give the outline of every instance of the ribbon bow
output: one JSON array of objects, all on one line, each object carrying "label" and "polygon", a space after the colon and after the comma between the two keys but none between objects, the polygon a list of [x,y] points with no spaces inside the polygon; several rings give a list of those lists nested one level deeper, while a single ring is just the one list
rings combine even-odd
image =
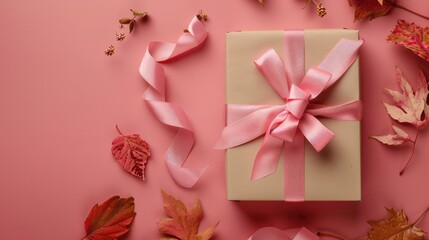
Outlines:
[{"label": "ribbon bow", "polygon": [[255,65],[275,91],[286,103],[281,106],[228,105],[228,112],[230,118],[236,120],[224,128],[220,140],[215,147],[223,149],[238,146],[259,137],[265,133],[264,139],[255,159],[252,172],[252,180],[256,180],[276,172],[282,150],[285,150],[285,162],[290,170],[285,175],[285,199],[289,201],[302,201],[304,197],[304,137],[313,146],[316,151],[321,151],[335,135],[315,117],[320,116],[342,120],[360,120],[360,101],[354,101],[335,106],[326,106],[310,102],[340,79],[357,58],[358,50],[362,44],[362,40],[355,41],[353,40],[341,39],[320,64],[316,67],[311,67],[304,75],[304,31],[292,32],[287,31],[285,35],[285,55],[284,64],[273,48],[255,61]]}]

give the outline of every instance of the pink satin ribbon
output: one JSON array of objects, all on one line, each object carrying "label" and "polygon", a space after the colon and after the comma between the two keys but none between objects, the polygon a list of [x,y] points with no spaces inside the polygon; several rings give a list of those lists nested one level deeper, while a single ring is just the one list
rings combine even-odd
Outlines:
[{"label": "pink satin ribbon", "polygon": [[360,120],[360,101],[354,101],[335,106],[327,106],[311,103],[314,99],[340,79],[357,58],[358,51],[363,42],[345,39],[341,39],[317,67],[311,67],[305,74],[304,67],[304,31],[286,31],[284,35],[285,51],[283,61],[272,48],[255,61],[255,65],[278,95],[285,101],[284,105],[278,106],[262,105],[258,106],[244,105],[228,105],[228,117],[231,123],[225,127],[216,148],[225,149],[241,145],[265,134],[262,144],[256,156],[251,177],[253,181],[274,173],[277,169],[281,154],[284,150],[285,164],[285,188],[285,201],[303,201],[305,192],[304,181],[304,142],[306,138],[316,151],[321,151],[330,141],[334,137],[333,133],[322,124],[316,117],[320,116],[340,120]]},{"label": "pink satin ribbon", "polygon": [[208,35],[206,28],[198,18],[194,17],[187,28],[188,32],[183,33],[179,38],[176,43],[160,42],[150,42],[147,49],[140,66],[139,71],[144,80],[149,84],[148,89],[143,93],[143,98],[155,116],[163,123],[178,129],[177,133],[173,141],[169,147],[165,155],[167,167],[172,177],[178,185],[187,188],[191,188],[198,180],[206,168],[190,169],[183,166],[194,145],[195,139],[192,126],[186,114],[180,106],[166,101],[165,88],[166,83],[164,69],[160,63],[170,60],[194,49],[202,44]]},{"label": "pink satin ribbon", "polygon": [[316,235],[305,228],[298,228],[294,229],[282,230],[276,228],[270,227],[266,227],[260,229],[253,234],[248,240],[319,240],[320,238]]}]

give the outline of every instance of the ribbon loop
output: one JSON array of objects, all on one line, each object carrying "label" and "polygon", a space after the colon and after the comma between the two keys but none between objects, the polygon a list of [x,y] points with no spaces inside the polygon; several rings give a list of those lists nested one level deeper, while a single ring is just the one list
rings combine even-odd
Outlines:
[{"label": "ribbon loop", "polygon": [[256,67],[264,76],[267,81],[276,92],[282,99],[286,99],[289,94],[288,90],[289,90],[288,82],[286,78],[286,74],[281,60],[277,53],[272,49],[271,49],[261,56],[261,57],[254,61]]},{"label": "ribbon loop", "polygon": [[307,72],[299,86],[303,89],[305,89],[307,93],[311,96],[310,98],[311,100],[315,98],[325,89],[327,84],[333,75],[326,71],[319,68],[313,67],[311,67]]}]

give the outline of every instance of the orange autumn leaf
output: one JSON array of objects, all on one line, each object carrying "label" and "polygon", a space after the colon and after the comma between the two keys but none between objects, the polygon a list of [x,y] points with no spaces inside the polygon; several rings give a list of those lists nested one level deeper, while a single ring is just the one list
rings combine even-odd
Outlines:
[{"label": "orange autumn leaf", "polygon": [[370,20],[387,15],[390,11],[394,5],[393,6],[393,1],[371,0],[355,0],[356,7],[355,10],[355,20],[363,20],[367,18]]},{"label": "orange autumn leaf", "polygon": [[388,215],[387,219],[383,219],[378,221],[368,221],[372,228],[368,233],[367,240],[379,240],[383,239],[388,240],[423,240],[424,238],[425,232],[421,229],[415,226],[416,223],[420,218],[414,223],[409,223],[407,215],[405,214],[403,210],[399,211],[392,209],[386,208]]},{"label": "orange autumn leaf", "polygon": [[134,200],[132,197],[128,198],[121,198],[118,196],[113,196],[100,205],[96,204],[91,210],[84,223],[86,235],[82,240],[117,240],[121,236],[125,234],[129,231],[130,225],[133,221],[136,214],[134,211]]},{"label": "orange autumn leaf", "polygon": [[188,240],[209,240],[214,234],[217,226],[219,222],[203,231],[198,233],[199,226],[201,221],[203,217],[200,200],[198,199],[196,204],[195,204],[189,209],[185,206],[183,202],[166,193],[162,190],[162,194],[164,201],[164,207],[166,214],[170,217],[162,219],[158,224],[159,231],[165,234],[171,235],[177,238],[162,238],[161,240],[173,239]]},{"label": "orange autumn leaf", "polygon": [[122,134],[117,125],[116,127],[118,132],[119,132],[120,136],[116,137],[112,142],[112,146],[111,150],[112,154],[124,170],[141,179],[145,182],[145,166],[150,156],[150,152],[148,143],[140,138],[140,135],[137,134],[127,135]]}]

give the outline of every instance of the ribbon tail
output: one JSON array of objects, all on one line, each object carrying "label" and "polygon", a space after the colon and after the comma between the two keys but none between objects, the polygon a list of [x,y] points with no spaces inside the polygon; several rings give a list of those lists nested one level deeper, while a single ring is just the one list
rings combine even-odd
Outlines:
[{"label": "ribbon tail", "polygon": [[208,167],[200,168],[184,168],[183,165],[186,161],[186,160],[194,145],[195,139],[193,132],[185,129],[179,129],[174,139],[166,153],[165,157],[167,167],[171,175],[177,184],[183,187],[188,188],[192,188],[196,183],[207,168]]},{"label": "ribbon tail", "polygon": [[257,180],[267,176],[273,173],[277,170],[284,141],[272,136],[268,133],[267,133],[264,138],[262,145],[259,150],[255,159],[251,176],[251,180]]},{"label": "ribbon tail", "polygon": [[299,127],[302,133],[305,137],[315,149],[315,150],[319,152],[331,141],[334,136],[335,135],[318,120],[318,119],[311,115],[306,113],[301,119]]},{"label": "ribbon tail", "polygon": [[167,61],[186,53],[201,45],[208,35],[207,30],[197,17],[194,17],[188,27],[189,32],[182,34],[176,43],[158,42],[150,42],[140,66],[139,72],[142,77],[149,85],[147,89],[143,94],[143,98],[146,102],[154,115],[163,123],[178,129],[176,136],[165,154],[166,164],[171,176],[178,185],[187,188],[193,187],[203,173],[205,169],[191,169],[183,167],[189,154],[192,150],[195,139],[191,124],[185,112],[177,105],[166,102],[165,89],[166,83],[164,69],[159,62]]},{"label": "ribbon tail", "polygon": [[303,134],[299,131],[297,131],[293,142],[287,143],[284,144],[284,193],[285,201],[292,202],[301,202],[305,200],[305,151],[304,142],[305,140]]},{"label": "ribbon tail", "polygon": [[196,17],[194,17],[189,24],[187,29],[188,31],[181,34],[176,43],[160,42],[151,42],[148,48],[152,56],[157,59],[158,62],[163,62],[170,61],[185,54],[190,52],[201,45],[208,36],[208,32],[203,23]]}]

